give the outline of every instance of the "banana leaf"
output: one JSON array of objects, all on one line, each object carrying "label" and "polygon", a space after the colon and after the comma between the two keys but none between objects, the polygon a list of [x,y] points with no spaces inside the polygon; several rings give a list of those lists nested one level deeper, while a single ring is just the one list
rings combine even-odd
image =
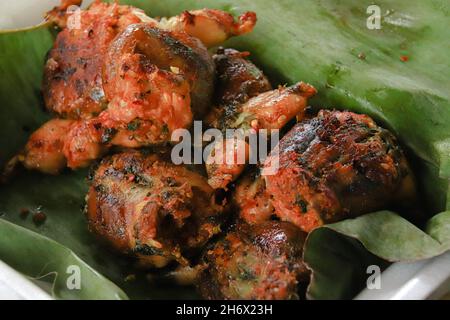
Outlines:
[{"label": "banana leaf", "polygon": [[[368,114],[397,135],[412,159],[426,206],[425,212],[430,219],[423,231],[393,212],[382,211],[318,228],[309,235],[305,248],[304,259],[313,272],[307,296],[314,299],[351,298],[365,285],[367,265],[375,264],[383,268],[390,262],[419,260],[439,255],[450,248],[450,180],[450,61],[447,31],[450,20],[450,4],[445,1],[415,1],[321,0],[281,0],[277,1],[225,0],[129,0],[120,2],[143,8],[150,16],[171,16],[184,10],[208,7],[226,10],[234,14],[253,9],[260,19],[252,34],[231,40],[225,45],[252,52],[252,59],[277,83],[290,83],[300,80],[312,83],[320,92],[310,103],[316,108],[330,108],[347,109]],[[85,172],[66,172],[56,178],[22,171],[10,184],[0,186],[0,218],[29,229],[15,228],[13,237],[9,223],[0,223],[0,234],[9,236],[0,238],[0,258],[30,277],[40,277],[45,266],[45,272],[61,274],[74,259],[88,271],[92,287],[77,293],[62,289],[56,277],[53,293],[57,298],[98,298],[125,297],[120,288],[131,298],[175,298],[196,297],[193,289],[148,282],[145,274],[134,270],[126,258],[116,256],[101,246],[88,232],[81,210],[86,189]],[[30,132],[47,119],[39,92],[45,54],[51,46],[54,33],[48,24],[34,28],[0,34],[0,120],[0,164],[4,163],[23,146]],[[369,30],[366,26],[367,6],[377,4],[382,10],[381,30]],[[35,211],[38,207],[46,213],[48,219],[41,225],[36,225],[31,216],[24,218],[20,213],[24,207]],[[59,250],[71,259],[55,259],[54,265],[44,266],[41,257],[60,256]],[[22,244],[38,240],[50,244],[28,247]],[[130,273],[136,274],[135,281],[126,281]],[[25,263],[26,257],[37,261],[32,264]]]},{"label": "banana leaf", "polygon": [[[434,257],[450,249],[450,212],[445,212],[435,216],[428,222],[424,232],[393,212],[382,211],[318,228],[308,236],[304,258],[310,268],[314,271],[306,296],[311,299],[351,299],[363,289],[369,276],[368,267],[374,265],[383,269],[388,266],[388,262],[411,261]],[[381,277],[381,286],[383,286],[383,277]]]},{"label": "banana leaf", "polygon": [[[53,295],[64,299],[79,298],[112,299],[122,299],[126,298],[125,293],[113,283],[106,279],[77,256],[70,250],[58,243],[48,238],[24,228],[6,221],[7,220],[0,220],[0,242],[15,242],[16,245],[12,251],[12,246],[0,246],[0,251],[2,258],[8,261],[12,267],[26,274],[34,274],[33,280],[49,281],[48,287]],[[67,282],[70,282],[73,275],[78,276],[79,273],[79,285],[74,281],[72,286],[67,286]],[[75,272],[68,267],[76,265],[79,269]],[[39,269],[39,273],[35,272]]]}]

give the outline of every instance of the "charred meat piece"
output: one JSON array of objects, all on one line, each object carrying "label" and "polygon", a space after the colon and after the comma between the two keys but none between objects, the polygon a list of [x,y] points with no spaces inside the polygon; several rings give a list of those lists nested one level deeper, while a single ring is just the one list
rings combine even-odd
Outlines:
[{"label": "charred meat piece", "polygon": [[136,256],[144,266],[163,267],[172,260],[187,265],[189,255],[199,249],[214,235],[220,231],[222,207],[216,204],[213,190],[202,176],[181,166],[176,166],[156,155],[144,155],[136,150],[106,157],[95,171],[87,198],[87,216],[90,229],[119,251]]},{"label": "charred meat piece", "polygon": [[68,16],[66,28],[59,32],[53,47],[48,54],[44,72],[43,93],[45,103],[48,109],[61,117],[75,119],[90,118],[96,115],[106,108],[107,102],[103,89],[102,76],[101,74],[105,56],[110,44],[117,34],[130,24],[142,22],[139,15],[143,15],[143,11],[127,6],[121,6],[115,3],[109,4],[95,1],[88,10],[82,10]]},{"label": "charred meat piece", "polygon": [[[211,103],[214,86],[215,69],[213,61],[206,49],[200,41],[184,33],[177,33],[165,31],[145,24],[136,24],[128,27],[112,43],[106,57],[103,75],[106,96],[112,105],[108,108],[127,108],[132,110],[142,108],[142,112],[151,113],[155,108],[158,118],[163,117],[177,119],[182,116],[187,119],[182,121],[183,127],[176,123],[172,125],[169,119],[165,119],[170,129],[184,127],[192,121],[192,112],[198,120],[205,114]],[[172,108],[166,109],[162,108],[164,102]]]},{"label": "charred meat piece", "polygon": [[[282,220],[291,222],[307,232],[326,223],[334,222],[389,207],[394,202],[414,196],[415,190],[414,179],[406,159],[395,138],[390,132],[380,127],[368,116],[345,111],[334,111],[322,110],[316,117],[296,125],[279,143],[279,152],[273,151],[267,159],[262,173],[266,183],[267,191],[271,196],[276,215]],[[279,171],[274,174],[265,174],[266,168],[275,160],[279,159]]]},{"label": "charred meat piece", "polygon": [[237,117],[239,111],[238,107],[249,100],[249,99],[272,89],[271,84],[261,70],[246,58],[250,55],[248,52],[242,52],[232,49],[226,49],[220,48],[214,56],[214,61],[216,66],[217,78],[217,85],[215,101],[215,106],[205,120],[209,126],[223,130],[227,128],[233,128],[233,124]]},{"label": "charred meat piece", "polygon": [[204,260],[206,266],[199,278],[199,290],[203,297],[209,299],[294,299],[298,298],[297,287],[299,282],[307,280],[308,272],[302,260],[303,245],[307,235],[291,224],[286,222],[269,221],[258,225],[250,226],[245,224],[238,226],[236,231],[232,231],[205,253]]},{"label": "charred meat piece", "polygon": [[[249,100],[238,107],[239,111],[234,117],[227,119],[229,128],[238,128],[242,130],[244,138],[240,139],[239,135],[219,141],[217,141],[213,151],[220,150],[224,150],[234,158],[238,160],[239,154],[236,148],[226,147],[235,145],[244,144],[246,132],[251,132],[255,133],[262,129],[266,129],[269,136],[273,130],[279,130],[295,117],[303,118],[307,105],[307,98],[316,93],[314,88],[307,84],[301,82],[288,88],[284,87],[263,93]],[[245,166],[238,162],[233,163],[221,161],[207,164],[207,168],[209,180],[213,182],[212,186],[215,188],[222,188],[228,183],[235,180],[242,172]],[[247,153],[240,156],[248,159]],[[251,148],[245,148],[252,152]],[[210,158],[214,158],[211,153]],[[218,160],[224,159],[219,157]]]},{"label": "charred meat piece", "polygon": [[251,128],[257,131],[261,129],[276,130],[283,128],[288,122],[294,118],[303,119],[306,111],[308,99],[316,94],[316,89],[312,86],[304,82],[300,82],[290,87],[280,87],[277,89],[263,93],[249,100],[240,107],[240,113],[234,124],[236,126],[246,128]]},{"label": "charred meat piece", "polygon": [[72,120],[54,119],[49,121],[42,126],[31,135],[22,153],[18,155],[19,160],[23,162],[24,167],[28,169],[36,169],[44,173],[51,174],[58,174],[67,164],[66,158],[63,152],[64,143],[68,133],[73,125],[76,121]]},{"label": "charred meat piece", "polygon": [[306,83],[300,82],[289,87],[281,87],[271,91],[271,86],[264,74],[253,64],[247,59],[248,53],[241,53],[232,49],[220,49],[214,58],[218,75],[218,90],[216,96],[216,106],[208,115],[205,120],[209,126],[222,130],[229,128],[260,129],[279,129],[296,116],[303,117],[307,103],[307,99],[315,95],[317,91],[314,87]]},{"label": "charred meat piece", "polygon": [[[243,138],[229,137],[217,142],[212,152],[227,150],[222,154],[227,154],[234,158],[240,157],[236,150],[228,146],[245,143],[245,133],[256,132],[261,129],[267,129],[270,135],[272,129],[279,130],[296,116],[303,117],[307,103],[307,99],[315,94],[316,90],[311,86],[302,82],[290,87],[280,87],[275,90],[271,90],[271,85],[262,72],[252,63],[247,58],[249,52],[240,52],[233,49],[219,49],[214,58],[218,75],[218,89],[216,95],[216,105],[205,119],[208,126],[218,129],[224,132],[228,129],[242,129],[244,134]],[[228,184],[233,181],[241,174],[245,167],[242,163],[221,162],[206,163],[210,183],[215,188],[222,188],[226,189]],[[247,154],[241,156],[248,158]],[[209,158],[214,158],[211,153]]]},{"label": "charred meat piece", "polygon": [[239,17],[237,22],[232,15],[224,11],[204,8],[199,10],[185,11],[179,15],[168,19],[164,18],[159,21],[159,27],[172,31],[179,32],[184,32],[202,41],[205,46],[209,48],[219,45],[231,37],[246,34],[251,32],[256,24],[257,18],[255,12],[246,12]]},{"label": "charred meat piece", "polygon": [[101,116],[93,119],[75,121],[66,135],[64,143],[63,153],[67,162],[67,167],[74,169],[85,167],[88,167],[94,161],[102,156],[107,152],[110,145],[110,141],[118,130],[112,129],[106,129],[102,126],[106,123]]},{"label": "charred meat piece", "polygon": [[[261,70],[260,70],[250,61],[247,59],[249,52],[242,52],[232,49],[226,49],[220,48],[214,56],[217,74],[217,85],[215,101],[215,105],[205,119],[208,126],[224,131],[228,128],[233,128],[235,122],[238,116],[239,106],[258,94],[271,90],[271,85]],[[243,171],[249,155],[249,146],[243,137],[229,137],[220,141],[216,141],[206,163],[206,167],[210,185],[216,189],[227,189],[228,184],[236,179]],[[238,146],[245,146],[243,150],[239,150]],[[244,162],[238,160],[243,158]]]},{"label": "charred meat piece", "polygon": [[[134,148],[169,142],[173,131],[177,129],[190,127],[193,119],[193,112],[200,115],[210,103],[213,87],[214,65],[207,51],[199,41],[185,34],[177,35],[143,24],[134,24],[127,27],[112,43],[106,57],[103,75],[106,97],[110,102],[107,109],[97,117],[78,124],[70,133],[64,148],[70,168],[76,168],[85,166],[101,155],[103,150],[111,146]],[[87,140],[89,148],[83,148]]]},{"label": "charred meat piece", "polygon": [[274,209],[272,204],[270,195],[267,193],[264,179],[260,174],[260,170],[254,170],[240,178],[236,183],[236,187],[233,196],[233,204],[239,213],[239,218],[250,224],[257,224],[271,219],[274,214]]},{"label": "charred meat piece", "polygon": [[34,170],[49,174],[59,174],[66,166],[73,169],[87,166],[107,152],[110,136],[116,131],[106,130],[102,129],[102,123],[99,118],[95,118],[86,120],[78,120],[60,119],[56,118],[45,123],[31,135],[23,151],[16,157],[27,169]]},{"label": "charred meat piece", "polygon": [[249,158],[250,148],[248,144],[245,140],[236,138],[227,138],[221,141],[216,141],[212,150],[206,161],[205,165],[208,176],[208,183],[215,189],[227,189],[228,184],[236,180],[243,171]]},{"label": "charred meat piece", "polygon": [[220,48],[213,57],[216,67],[218,78],[218,87],[216,93],[216,104],[221,105],[240,104],[245,103],[249,99],[262,93],[272,89],[270,82],[261,70],[248,59],[250,52],[240,52],[234,49],[228,48],[229,49]]},{"label": "charred meat piece", "polygon": [[[141,9],[95,0],[87,10],[71,10],[71,6],[80,4],[80,0],[62,0],[60,5],[48,13],[47,19],[54,22],[62,29],[48,54],[44,72],[43,93],[46,107],[60,118],[77,120],[59,140],[62,148],[47,149],[46,154],[61,161],[53,162],[54,167],[47,167],[51,163],[37,153],[31,154],[28,149],[9,161],[8,172],[14,170],[16,164],[27,162],[26,168],[55,173],[62,169],[64,164],[73,169],[84,167],[107,152],[111,146],[135,148],[169,142],[173,131],[180,128],[189,128],[194,119],[202,119],[211,106],[215,80],[215,65],[205,46],[214,44],[227,38],[251,32],[256,22],[256,15],[251,12],[244,13],[237,22],[230,14],[217,10],[206,9],[184,12],[179,16],[161,20],[150,18]],[[39,134],[46,132],[45,123]],[[38,152],[39,148],[33,148],[33,152]]]},{"label": "charred meat piece", "polygon": [[[192,107],[200,115],[209,104],[212,95],[214,79],[214,65],[207,51],[199,41],[185,34],[177,35],[144,24],[134,24],[127,27],[111,44],[106,57],[102,84],[109,104],[107,109],[91,119],[80,119],[70,127],[62,140],[64,147],[63,152],[67,165],[73,169],[87,166],[94,160],[100,157],[112,146],[134,148],[169,142],[173,131],[180,128],[190,128],[193,118],[191,102],[195,102]],[[38,163],[26,167],[39,170],[43,167]],[[56,173],[63,168],[59,166],[52,169]],[[185,43],[191,44],[189,48]],[[25,158],[28,156],[25,150]]]}]

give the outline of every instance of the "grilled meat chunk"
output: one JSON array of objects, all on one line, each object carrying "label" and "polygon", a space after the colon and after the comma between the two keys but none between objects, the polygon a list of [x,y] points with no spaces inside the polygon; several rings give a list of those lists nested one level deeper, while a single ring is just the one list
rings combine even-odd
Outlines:
[{"label": "grilled meat chunk", "polygon": [[105,56],[110,44],[119,32],[125,29],[128,25],[141,22],[140,16],[144,12],[132,7],[119,5],[115,3],[111,4],[95,1],[88,10],[82,10],[67,17],[67,25],[57,36],[53,48],[49,51],[45,65],[43,83],[43,94],[46,106],[51,111],[60,117],[73,119],[88,118],[94,117],[107,107],[107,101],[103,90],[102,71]]},{"label": "grilled meat chunk", "polygon": [[156,155],[145,155],[137,151],[129,151],[105,158],[95,171],[87,198],[87,216],[90,229],[119,251],[136,256],[144,266],[163,267],[172,260],[187,265],[189,256],[204,245],[211,237],[220,231],[222,206],[216,204],[214,192],[201,175],[181,166],[176,166]]},{"label": "grilled meat chunk", "polygon": [[[336,111],[322,110],[316,117],[297,124],[279,143],[279,151],[273,151],[266,161],[262,174],[276,214],[281,220],[289,221],[307,232],[326,223],[334,222],[389,207],[392,203],[415,197],[415,185],[413,176],[406,159],[395,138],[390,132],[380,127],[368,116],[345,111]],[[279,160],[279,171],[275,174],[265,174],[266,168],[275,160]]]},{"label": "grilled meat chunk", "polygon": [[306,234],[291,224],[286,222],[269,221],[264,223],[252,226],[244,224],[238,226],[236,230],[229,233],[204,254],[205,269],[199,277],[199,290],[203,297],[209,299],[298,299],[297,287],[298,283],[304,281],[308,278],[308,272],[302,261],[302,252]]}]

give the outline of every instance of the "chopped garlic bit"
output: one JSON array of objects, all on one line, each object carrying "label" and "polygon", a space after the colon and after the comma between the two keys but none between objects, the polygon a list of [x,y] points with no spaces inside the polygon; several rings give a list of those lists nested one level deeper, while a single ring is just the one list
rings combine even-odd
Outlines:
[{"label": "chopped garlic bit", "polygon": [[180,73],[180,69],[178,67],[170,66],[170,69],[173,73],[178,74]]}]

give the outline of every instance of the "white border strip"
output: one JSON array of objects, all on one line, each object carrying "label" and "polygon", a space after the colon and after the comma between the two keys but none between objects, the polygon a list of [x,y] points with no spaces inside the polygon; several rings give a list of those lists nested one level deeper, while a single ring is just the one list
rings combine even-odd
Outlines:
[{"label": "white border strip", "polygon": [[51,296],[20,273],[16,271],[6,264],[0,260],[0,300],[53,300]]},{"label": "white border strip", "polygon": [[427,260],[410,263],[396,263],[392,265],[381,274],[381,289],[377,290],[373,289],[372,290],[366,289],[354,298],[357,300],[411,300],[440,299],[446,294],[450,292],[450,251],[440,256]]}]

